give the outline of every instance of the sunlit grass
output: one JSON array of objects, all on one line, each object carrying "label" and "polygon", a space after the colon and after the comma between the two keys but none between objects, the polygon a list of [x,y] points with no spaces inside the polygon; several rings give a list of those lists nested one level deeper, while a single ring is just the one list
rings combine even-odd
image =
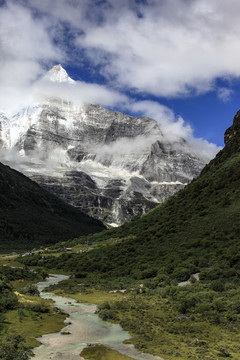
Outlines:
[{"label": "sunlit grass", "polygon": [[26,309],[23,309],[24,316],[20,316],[18,310],[8,311],[6,315],[5,325],[8,333],[16,333],[22,336],[26,339],[26,345],[31,347],[35,347],[41,344],[35,339],[41,335],[58,332],[65,326],[64,321],[66,317],[65,315],[52,312],[44,314],[39,314]]},{"label": "sunlit grass", "polygon": [[131,357],[121,354],[117,351],[109,348],[101,344],[96,344],[96,345],[88,347],[83,349],[80,355],[86,359],[91,360],[134,360]]}]

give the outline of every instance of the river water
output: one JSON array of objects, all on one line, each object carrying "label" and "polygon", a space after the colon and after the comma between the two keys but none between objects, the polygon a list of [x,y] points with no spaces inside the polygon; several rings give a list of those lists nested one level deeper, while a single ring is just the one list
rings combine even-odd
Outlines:
[{"label": "river water", "polygon": [[[53,275],[42,282],[37,283],[41,298],[51,299],[55,302],[55,306],[69,315],[65,321],[67,325],[60,332],[43,336],[37,339],[42,344],[34,350],[35,360],[81,360],[80,354],[83,348],[89,344],[100,343],[138,360],[163,360],[161,358],[142,353],[135,349],[133,345],[123,344],[123,341],[130,338],[130,335],[122,329],[120,325],[114,324],[101,320],[95,313],[96,305],[82,303],[78,303],[74,300],[69,298],[58,296],[52,293],[42,292],[44,288],[57,283],[68,278],[68,276],[62,275]],[[65,335],[60,333],[65,331]]]}]

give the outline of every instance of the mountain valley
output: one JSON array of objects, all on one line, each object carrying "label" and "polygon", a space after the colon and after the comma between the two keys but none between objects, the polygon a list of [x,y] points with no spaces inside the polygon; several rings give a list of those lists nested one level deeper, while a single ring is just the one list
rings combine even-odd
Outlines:
[{"label": "mountain valley", "polygon": [[[1,251],[8,249],[18,251],[35,246],[48,245],[47,249],[25,256],[12,255],[1,259],[4,299],[8,299],[0,309],[2,332],[31,321],[35,332],[38,323],[44,324],[48,317],[60,320],[59,315],[48,309],[49,304],[31,298],[32,306],[19,302],[26,291],[22,277],[22,272],[30,278],[44,277],[48,273],[67,274],[71,277],[47,288],[73,310],[72,299],[81,303],[98,305],[97,313],[102,320],[109,322],[105,329],[115,322],[131,335],[125,345],[133,344],[140,354],[136,359],[148,359],[153,355],[165,360],[212,360],[224,358],[239,359],[240,325],[239,291],[240,279],[239,267],[240,263],[239,251],[240,169],[240,111],[236,115],[232,125],[225,133],[225,147],[200,171],[199,158],[189,154],[188,144],[182,139],[175,143],[164,142],[160,128],[155,121],[147,118],[133,119],[139,123],[136,128],[127,115],[116,113],[121,119],[119,124],[109,122],[107,127],[112,139],[116,135],[108,126],[118,126],[117,133],[126,135],[123,117],[127,117],[127,134],[134,134],[139,131],[137,136],[106,141],[106,118],[113,113],[92,103],[86,107],[93,112],[87,117],[88,139],[85,132],[79,128],[69,127],[70,138],[66,137],[65,128],[59,121],[67,122],[62,106],[52,112],[52,103],[46,108],[28,110],[26,123],[36,120],[35,126],[29,130],[29,124],[20,132],[11,130],[16,136],[14,146],[7,154],[21,160],[18,166],[37,180],[41,187],[16,171],[1,164],[1,231],[6,240]],[[48,193],[43,187],[48,188],[70,203],[108,221],[125,221],[127,216],[132,217],[146,213],[116,228],[105,229],[104,225]],[[127,357],[99,344],[86,346],[81,354],[90,354],[94,360],[101,356],[120,356],[120,360]],[[96,115],[93,128],[89,125],[94,112],[103,113],[101,131],[96,130]],[[18,339],[5,337],[0,344],[0,353]],[[7,128],[2,125],[2,146],[6,148]],[[158,205],[160,198],[168,197],[170,184],[175,194]],[[17,330],[32,344],[29,333],[25,334],[23,325]],[[66,74],[58,77],[58,81],[71,82]],[[107,211],[115,213],[116,217],[107,218]],[[193,172],[201,175],[190,181]],[[59,352],[53,357],[60,359],[63,353]],[[62,332],[60,338],[73,335]],[[11,278],[12,285],[7,285],[6,278]],[[133,151],[137,146],[142,156]],[[31,293],[36,290],[30,287],[26,290]],[[113,205],[113,199],[117,200],[115,211]],[[145,149],[147,135],[149,148]],[[17,295],[12,289],[17,286]],[[47,333],[42,327],[41,333]]]},{"label": "mountain valley", "polygon": [[[165,202],[142,217],[125,224],[119,228],[88,236],[87,241],[92,244],[92,251],[86,254],[78,250],[87,242],[85,237],[61,245],[73,247],[73,253],[56,256],[49,254],[44,261],[38,255],[20,259],[21,263],[28,266],[39,264],[50,271],[71,271],[73,278],[50,289],[60,295],[64,294],[79,300],[95,301],[96,296],[107,300],[99,306],[98,311],[100,318],[120,323],[132,336],[131,342],[142,351],[157,355],[167,359],[209,359],[213,360],[227,357],[235,360],[239,359],[239,335],[240,323],[239,300],[239,254],[240,248],[239,241],[240,175],[239,171],[240,149],[239,145],[240,131],[240,112],[238,112],[231,127],[225,132],[225,148],[204,168],[199,177]],[[124,296],[116,302],[110,297],[115,291],[123,292]]]}]

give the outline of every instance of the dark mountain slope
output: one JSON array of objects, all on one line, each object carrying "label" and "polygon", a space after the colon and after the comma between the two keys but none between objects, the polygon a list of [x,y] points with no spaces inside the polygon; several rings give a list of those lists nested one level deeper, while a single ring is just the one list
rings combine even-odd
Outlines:
[{"label": "dark mountain slope", "polygon": [[20,173],[0,163],[0,252],[14,250],[18,251],[26,249],[31,249],[37,246],[44,245],[50,245],[63,240],[71,239],[77,236],[97,232],[104,229],[104,225],[99,221],[93,219],[60,200]]}]

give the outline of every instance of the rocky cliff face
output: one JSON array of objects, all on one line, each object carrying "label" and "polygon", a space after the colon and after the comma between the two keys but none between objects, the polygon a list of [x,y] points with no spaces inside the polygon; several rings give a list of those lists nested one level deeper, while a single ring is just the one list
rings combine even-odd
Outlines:
[{"label": "rocky cliff face", "polygon": [[238,111],[233,120],[233,125],[229,127],[226,131],[224,135],[224,139],[225,145],[227,145],[231,144],[231,143],[234,138],[236,134],[240,132],[240,111]]},{"label": "rocky cliff face", "polygon": [[[145,117],[137,118],[118,112],[108,110],[96,104],[88,104],[79,106],[59,98],[49,98],[40,101],[33,106],[26,108],[11,118],[7,118],[5,114],[0,114],[0,145],[8,151],[14,149],[20,156],[17,163],[21,165],[21,170],[44,187],[69,203],[89,214],[109,223],[120,224],[136,216],[140,216],[151,209],[187,184],[193,177],[197,176],[204,165],[203,161],[192,154],[185,140],[179,138],[175,143],[170,143],[164,136],[159,125],[155,120]],[[56,66],[47,75],[48,81],[65,82],[70,86],[74,86],[74,82],[60,66]]]}]

